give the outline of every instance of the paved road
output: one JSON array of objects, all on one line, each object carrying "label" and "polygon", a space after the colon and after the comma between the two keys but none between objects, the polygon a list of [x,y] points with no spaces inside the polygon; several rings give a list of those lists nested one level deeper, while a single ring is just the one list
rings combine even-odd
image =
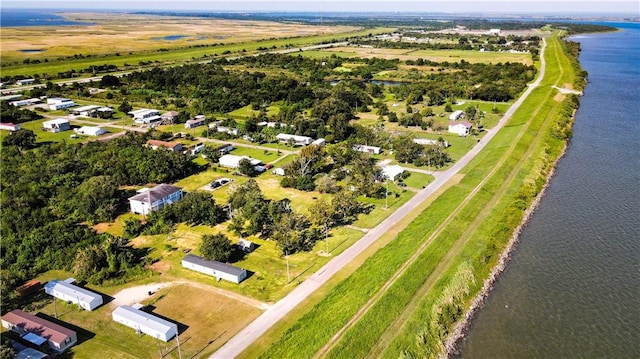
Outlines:
[{"label": "paved road", "polygon": [[238,333],[210,357],[216,359],[227,359],[236,357],[277,322],[308,297],[355,257],[361,253],[447,182],[474,158],[507,122],[534,88],[538,86],[544,76],[546,64],[544,58],[544,53],[547,41],[543,38],[543,46],[540,54],[541,62],[541,68],[538,77],[509,109],[494,128],[485,135],[478,144],[453,166],[447,170],[435,174],[435,180],[417,194],[376,227],[370,230],[358,241],[339,255],[334,258],[282,299],[269,308],[260,316]]}]

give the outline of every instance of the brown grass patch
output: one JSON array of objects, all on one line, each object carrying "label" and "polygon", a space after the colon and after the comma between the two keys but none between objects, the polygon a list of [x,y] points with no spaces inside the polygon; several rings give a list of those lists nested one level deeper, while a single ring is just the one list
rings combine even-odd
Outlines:
[{"label": "brown grass patch", "polygon": [[566,97],[566,95],[560,92],[558,92],[553,98],[554,101],[559,102],[563,101]]}]

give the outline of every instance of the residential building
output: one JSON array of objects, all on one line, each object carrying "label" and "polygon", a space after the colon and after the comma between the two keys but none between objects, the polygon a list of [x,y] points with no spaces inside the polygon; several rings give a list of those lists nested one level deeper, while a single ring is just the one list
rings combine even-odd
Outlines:
[{"label": "residential building", "polygon": [[47,101],[50,110],[58,110],[72,107],[77,106],[73,100],[66,98],[48,98]]},{"label": "residential building", "polygon": [[94,136],[98,136],[102,135],[106,133],[106,131],[104,128],[96,126],[84,126],[73,130],[75,131],[74,132],[81,135]]},{"label": "residential building", "polygon": [[464,114],[465,113],[461,110],[457,110],[450,114],[449,119],[449,120],[454,121],[459,120]]},{"label": "residential building", "polygon": [[179,114],[177,111],[170,111],[161,115],[161,120],[167,122],[172,123],[175,121]]},{"label": "residential building", "polygon": [[441,146],[446,148],[450,146],[449,145],[448,141],[444,140],[442,141],[431,139],[419,138],[415,138],[417,139],[413,139],[413,142],[417,144],[424,145],[432,145]]},{"label": "residential building", "polygon": [[247,271],[244,269],[220,262],[216,261],[210,261],[198,256],[191,254],[189,254],[182,259],[182,267],[215,277],[219,280],[223,279],[235,283],[239,283],[247,277]]},{"label": "residential building", "polygon": [[1,319],[3,327],[12,331],[20,335],[26,340],[39,346],[45,343],[52,349],[58,352],[62,352],[74,345],[77,341],[77,333],[74,331],[57,324],[18,309],[16,309],[4,315]]},{"label": "residential building", "polygon": [[233,168],[238,168],[241,160],[245,159],[249,160],[252,166],[257,166],[262,163],[260,160],[254,159],[248,156],[239,156],[227,154],[222,156],[221,156],[219,160],[219,164],[224,167]]},{"label": "residential building", "polygon": [[29,78],[25,79],[21,79],[16,81],[16,85],[20,86],[24,86],[29,85],[35,83],[35,79],[33,78]]},{"label": "residential building", "polygon": [[202,126],[205,124],[205,116],[203,115],[198,115],[193,119],[187,120],[185,124],[185,128],[193,128],[197,127]]},{"label": "residential building", "polygon": [[73,109],[71,112],[75,115],[85,116],[89,117],[93,115],[101,106],[93,105],[86,105],[88,106],[84,106]]},{"label": "residential building", "polygon": [[326,143],[325,139],[324,138],[320,138],[311,142],[312,145],[320,146],[324,146]]},{"label": "residential building", "polygon": [[279,176],[285,176],[285,170],[283,168],[277,167],[279,168],[274,168],[271,173]]},{"label": "residential building", "polygon": [[402,174],[405,170],[404,168],[398,165],[388,165],[381,168],[383,176],[388,180],[394,181],[398,175]]},{"label": "residential building", "polygon": [[112,319],[119,323],[127,326],[136,330],[137,333],[143,333],[160,340],[167,342],[178,334],[178,328],[176,324],[148,313],[141,310],[142,305],[136,304],[132,306],[123,305],[116,308],[112,313]]},{"label": "residential building", "polygon": [[183,144],[179,142],[170,142],[158,140],[148,140],[146,143],[147,146],[153,148],[151,149],[156,150],[160,148],[168,150],[175,152],[182,152],[183,148]]},{"label": "residential building", "polygon": [[289,134],[281,133],[276,136],[276,137],[278,141],[289,143],[287,142],[293,141],[295,145],[300,145],[305,146],[310,144],[313,140],[311,137],[295,135]]},{"label": "residential building", "polygon": [[5,130],[13,132],[20,130],[21,128],[19,124],[7,123],[0,123],[0,130]]},{"label": "residential building", "polygon": [[55,280],[49,281],[44,287],[46,293],[54,297],[70,303],[76,304],[82,308],[91,311],[103,304],[103,296],[80,287],[73,284],[74,280],[72,277],[63,281]]},{"label": "residential building", "polygon": [[162,119],[158,110],[150,109],[141,109],[139,110],[134,110],[127,113],[133,117],[135,123],[142,124],[150,124],[161,121]]},{"label": "residential building", "polygon": [[9,104],[14,106],[17,107],[28,106],[39,103],[42,101],[38,98],[29,98],[31,99],[19,100],[9,102]]},{"label": "residential building", "polygon": [[373,154],[380,154],[382,148],[374,146],[360,145],[357,144],[353,146],[354,151],[355,150],[361,152]]},{"label": "residential building", "polygon": [[150,189],[142,189],[138,191],[138,194],[129,198],[131,212],[145,215],[152,211],[158,210],[169,204],[179,201],[183,196],[182,188],[166,184],[162,184]]},{"label": "residential building", "polygon": [[71,129],[70,123],[68,119],[61,118],[57,118],[52,120],[46,121],[42,124],[45,131],[56,133],[66,131]]},{"label": "residential building", "polygon": [[457,134],[462,137],[467,136],[470,132],[472,125],[471,123],[462,121],[463,122],[450,122],[448,128],[448,132]]}]

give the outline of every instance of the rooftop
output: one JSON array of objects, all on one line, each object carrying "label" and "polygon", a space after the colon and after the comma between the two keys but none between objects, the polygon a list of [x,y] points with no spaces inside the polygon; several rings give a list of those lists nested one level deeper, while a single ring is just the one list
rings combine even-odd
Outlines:
[{"label": "rooftop", "polygon": [[156,202],[174,193],[182,190],[182,188],[175,186],[167,184],[161,184],[144,192],[136,195],[129,198],[130,201],[133,200],[145,203],[149,203],[151,199],[151,203]]},{"label": "rooftop", "polygon": [[63,343],[66,338],[76,335],[76,333],[69,329],[18,309],[16,309],[4,315],[2,319],[29,332],[33,332],[42,337],[47,338],[53,342],[58,343]]},{"label": "rooftop", "polygon": [[72,284],[65,281],[56,280],[52,280],[45,284],[45,289],[54,289],[59,292],[63,293],[65,295],[77,298],[81,302],[90,302],[96,298],[101,298],[101,295],[90,291]]},{"label": "rooftop", "polygon": [[117,308],[113,311],[113,315],[118,315],[126,318],[139,324],[144,327],[152,329],[159,332],[168,332],[171,328],[175,329],[177,334],[177,325],[161,318],[130,306],[122,305]]},{"label": "rooftop", "polygon": [[220,262],[207,260],[203,258],[192,254],[188,254],[183,258],[183,262],[184,261],[226,273],[238,276],[242,274],[245,270],[244,269]]}]

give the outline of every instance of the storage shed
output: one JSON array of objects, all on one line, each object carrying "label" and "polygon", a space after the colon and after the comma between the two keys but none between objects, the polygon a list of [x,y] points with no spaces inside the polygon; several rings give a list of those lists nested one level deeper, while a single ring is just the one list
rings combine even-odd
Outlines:
[{"label": "storage shed", "polygon": [[143,311],[139,309],[140,305],[131,306],[123,305],[115,309],[112,313],[112,319],[119,323],[134,329],[138,332],[146,334],[154,338],[167,342],[178,334],[178,330],[177,325],[168,321]]},{"label": "storage shed", "polygon": [[456,110],[449,116],[449,120],[454,121],[458,120],[459,119],[463,116],[464,112],[461,110]]},{"label": "storage shed", "polygon": [[75,129],[74,132],[81,135],[94,136],[98,136],[102,135],[106,133],[106,131],[104,128],[96,126],[82,126],[82,127]]},{"label": "storage shed", "polygon": [[1,319],[3,327],[23,336],[26,340],[35,343],[47,343],[50,348],[58,352],[62,352],[74,345],[77,341],[77,333],[74,331],[57,324],[31,314],[25,312],[21,310],[16,309],[4,315]]},{"label": "storage shed", "polygon": [[83,309],[91,311],[103,304],[103,299],[102,295],[92,292],[88,290],[72,284],[74,280],[72,277],[64,281],[53,280],[45,284],[45,292],[50,295],[61,300],[79,305]]},{"label": "storage shed", "polygon": [[218,280],[223,279],[235,283],[239,283],[247,277],[247,271],[244,269],[220,262],[216,261],[210,261],[195,255],[189,254],[182,259],[182,267],[189,269],[205,274],[216,277]]}]

